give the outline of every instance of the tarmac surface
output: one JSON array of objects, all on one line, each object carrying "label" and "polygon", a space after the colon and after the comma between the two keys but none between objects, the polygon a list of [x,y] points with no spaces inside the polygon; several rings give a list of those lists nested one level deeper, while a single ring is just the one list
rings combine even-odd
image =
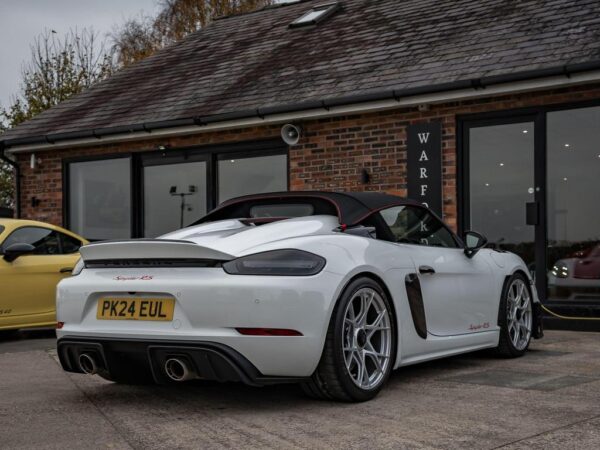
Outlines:
[{"label": "tarmac surface", "polygon": [[57,362],[52,332],[37,331],[0,338],[0,449],[57,448],[115,449],[310,448],[346,448],[543,449],[600,449],[600,333],[547,331],[543,340],[533,342],[530,352],[519,360],[499,359],[481,352],[400,369],[393,374],[387,386],[374,401],[358,404],[344,404],[305,399],[299,388],[290,384],[256,389],[242,385],[199,382],[177,386],[136,386],[116,385],[97,377],[64,373]]}]

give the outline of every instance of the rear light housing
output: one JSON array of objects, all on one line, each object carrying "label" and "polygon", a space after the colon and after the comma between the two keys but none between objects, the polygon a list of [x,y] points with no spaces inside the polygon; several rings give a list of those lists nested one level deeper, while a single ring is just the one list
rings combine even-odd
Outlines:
[{"label": "rear light housing", "polygon": [[235,259],[227,262],[222,265],[223,269],[229,274],[234,275],[255,275],[278,276],[309,276],[318,274],[325,266],[326,262],[324,258],[309,252],[293,249],[283,249],[253,254]]}]

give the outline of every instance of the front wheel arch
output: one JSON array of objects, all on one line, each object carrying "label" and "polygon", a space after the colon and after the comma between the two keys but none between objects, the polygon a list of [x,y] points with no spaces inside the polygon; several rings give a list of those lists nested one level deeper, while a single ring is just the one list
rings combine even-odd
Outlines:
[{"label": "front wheel arch", "polygon": [[[494,352],[501,357],[513,358],[523,356],[526,352],[533,337],[535,324],[534,315],[534,302],[533,291],[530,285],[530,278],[520,270],[515,270],[507,279],[504,283],[498,309],[498,325],[500,329],[499,342]],[[529,297],[529,310],[519,312],[520,308],[518,305],[513,312],[513,317],[509,319],[507,305],[509,301],[508,292],[517,281],[523,283]],[[518,313],[523,315],[526,311],[530,314],[529,323],[528,336],[523,348],[517,347],[517,342],[513,342],[510,333],[509,320],[514,324]],[[513,300],[513,304],[520,304],[522,294],[519,293]],[[519,326],[518,330],[521,330],[522,315],[518,321]],[[518,335],[516,340],[520,339]]]},{"label": "front wheel arch", "polygon": [[[530,280],[529,275],[522,270],[518,269],[513,272],[505,276],[501,291],[501,294],[498,305],[497,325],[500,326],[500,317],[499,304],[508,286],[509,282],[514,275],[519,274],[525,277],[525,279]],[[527,287],[530,292],[530,296],[532,293],[531,289],[528,285]],[[532,303],[533,301],[533,295],[532,297]]]}]

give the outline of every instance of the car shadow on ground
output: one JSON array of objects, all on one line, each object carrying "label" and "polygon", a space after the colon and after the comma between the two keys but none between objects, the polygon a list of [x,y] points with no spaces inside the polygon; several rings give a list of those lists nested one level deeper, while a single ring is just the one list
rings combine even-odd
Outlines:
[{"label": "car shadow on ground", "polygon": [[0,344],[2,343],[26,340],[37,339],[56,339],[56,333],[54,329],[50,328],[45,328],[43,329],[15,330],[0,330]]},{"label": "car shadow on ground", "polygon": [[[159,404],[167,408],[178,405],[186,409],[211,410],[226,410],[230,408],[237,410],[276,410],[280,408],[289,409],[292,400],[298,407],[325,406],[330,405],[337,408],[346,406],[351,407],[350,403],[325,402],[312,399],[304,395],[298,384],[282,384],[259,387],[247,386],[241,383],[224,383],[196,380],[179,384],[165,385],[149,385],[135,386],[110,383],[95,384],[91,392],[94,398],[107,405],[114,406],[135,402],[146,405]],[[476,368],[482,365],[482,360],[494,358],[489,352],[478,352],[471,354],[445,358],[405,367],[392,372],[387,388],[401,388],[403,383],[450,376],[469,368]]]}]

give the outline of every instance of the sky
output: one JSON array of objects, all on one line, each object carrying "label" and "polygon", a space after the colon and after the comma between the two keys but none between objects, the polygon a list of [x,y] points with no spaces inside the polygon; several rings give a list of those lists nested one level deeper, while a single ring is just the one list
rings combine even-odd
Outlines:
[{"label": "sky", "polygon": [[60,37],[72,28],[91,27],[103,37],[112,31],[113,25],[123,23],[126,19],[137,16],[142,13],[153,15],[157,9],[157,0],[0,0],[0,106],[8,107],[11,102],[11,97],[18,92],[22,64],[30,59],[30,45],[36,36],[43,32],[45,28],[56,31]]}]

